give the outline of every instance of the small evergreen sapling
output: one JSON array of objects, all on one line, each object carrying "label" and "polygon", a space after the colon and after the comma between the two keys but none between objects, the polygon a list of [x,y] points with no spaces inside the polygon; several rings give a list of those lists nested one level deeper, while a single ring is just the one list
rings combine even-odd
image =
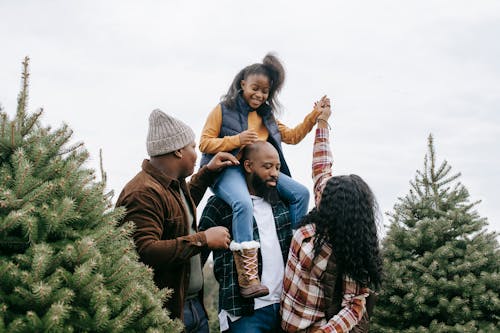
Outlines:
[{"label": "small evergreen sapling", "polygon": [[458,181],[460,174],[450,174],[451,168],[446,161],[437,167],[432,136],[428,141],[428,153],[425,158],[424,171],[417,171],[417,175],[411,183],[409,194],[399,199],[390,215],[391,221],[388,233],[383,243],[383,251],[385,279],[373,319],[373,331],[386,333],[435,332],[500,332],[500,255],[497,235],[484,229],[488,222],[473,209],[479,202],[470,202],[468,190]]}]

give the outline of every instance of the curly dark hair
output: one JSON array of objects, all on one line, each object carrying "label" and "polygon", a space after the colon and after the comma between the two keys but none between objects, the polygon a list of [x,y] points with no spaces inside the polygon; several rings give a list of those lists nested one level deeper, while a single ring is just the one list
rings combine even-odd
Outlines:
[{"label": "curly dark hair", "polygon": [[362,178],[356,175],[345,175],[343,176],[336,176],[329,179],[322,193],[321,200],[317,208],[313,209],[302,221],[302,225],[313,223],[316,228],[316,237],[314,241],[314,250],[317,255],[325,242],[332,247],[332,254],[335,258],[339,278],[344,275],[348,275],[361,285],[371,285],[375,287],[380,286],[382,275],[382,263],[377,232],[378,206],[372,191]]},{"label": "curly dark hair", "polygon": [[277,94],[279,93],[283,86],[285,78],[285,70],[279,59],[273,53],[269,53],[263,58],[262,63],[256,63],[245,67],[236,75],[231,84],[227,93],[221,98],[221,102],[230,108],[234,108],[236,104],[236,100],[241,90],[241,81],[246,80],[248,76],[256,74],[262,74],[268,77],[270,85],[269,95],[267,102],[271,107],[272,111],[275,115],[279,113],[281,106],[277,98]]}]

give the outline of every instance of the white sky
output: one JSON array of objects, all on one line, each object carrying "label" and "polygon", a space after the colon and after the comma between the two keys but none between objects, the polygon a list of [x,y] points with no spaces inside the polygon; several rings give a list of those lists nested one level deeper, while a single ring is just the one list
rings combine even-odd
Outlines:
[{"label": "white sky", "polygon": [[[429,132],[434,135],[438,161],[447,160],[469,190],[472,200],[483,200],[476,210],[490,222],[489,229],[500,231],[499,177],[500,163],[500,1],[493,1],[273,1],[269,0],[241,1],[2,1],[0,5],[0,101],[7,112],[14,115],[20,83],[21,61],[26,54],[31,57],[30,110],[45,107],[44,123],[56,127],[65,122],[75,131],[75,141],[84,141],[92,157],[90,167],[98,168],[99,148],[103,149],[109,188],[115,190],[115,199],[126,182],[139,171],[142,159],[146,157],[145,141],[150,111],[158,107],[190,124],[199,137],[206,116],[226,91],[235,74],[244,66],[261,60],[267,51],[275,51],[287,67],[287,81],[280,97],[285,109],[281,120],[291,126],[300,122],[315,100],[326,93],[335,101],[332,138],[336,174],[355,173],[365,178],[376,194],[383,212],[390,211],[397,198],[406,194],[417,169],[422,169]],[[295,178],[311,188],[310,171],[313,134],[296,146],[285,146],[285,155]]]}]

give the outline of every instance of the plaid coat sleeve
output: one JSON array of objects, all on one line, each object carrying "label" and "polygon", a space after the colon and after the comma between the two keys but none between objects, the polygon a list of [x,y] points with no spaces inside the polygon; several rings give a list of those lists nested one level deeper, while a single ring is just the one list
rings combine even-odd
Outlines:
[{"label": "plaid coat sleeve", "polygon": [[326,333],[340,333],[352,331],[352,328],[358,324],[366,310],[365,306],[366,298],[369,294],[369,289],[365,287],[360,287],[355,281],[348,277],[345,277],[343,283],[343,289],[344,291],[342,303],[342,309],[337,314],[330,318],[326,324],[321,326],[321,329]]},{"label": "plaid coat sleeve", "polygon": [[318,205],[321,198],[321,194],[328,180],[332,177],[333,155],[330,147],[329,138],[329,128],[317,128],[316,131],[313,149],[312,175],[314,186],[315,204]]}]

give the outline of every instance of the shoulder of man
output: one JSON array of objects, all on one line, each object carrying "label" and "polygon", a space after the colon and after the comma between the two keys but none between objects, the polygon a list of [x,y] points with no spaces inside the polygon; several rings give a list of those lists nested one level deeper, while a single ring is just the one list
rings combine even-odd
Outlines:
[{"label": "shoulder of man", "polygon": [[156,196],[161,198],[161,193],[165,192],[162,186],[150,175],[143,171],[141,171],[125,185],[120,194],[115,205],[120,207],[122,203],[126,201],[132,200],[137,197],[140,197],[145,195]]}]

